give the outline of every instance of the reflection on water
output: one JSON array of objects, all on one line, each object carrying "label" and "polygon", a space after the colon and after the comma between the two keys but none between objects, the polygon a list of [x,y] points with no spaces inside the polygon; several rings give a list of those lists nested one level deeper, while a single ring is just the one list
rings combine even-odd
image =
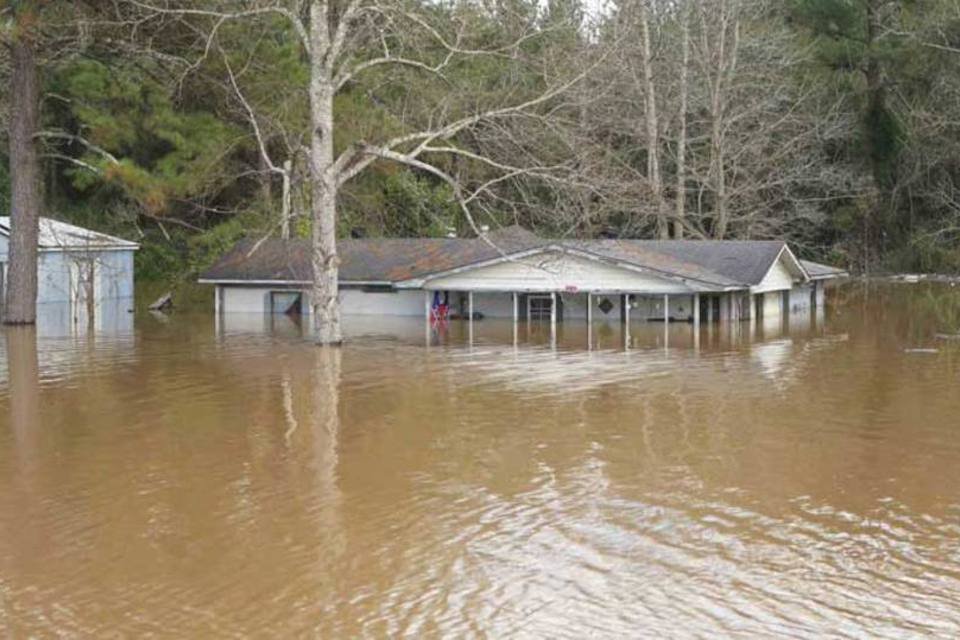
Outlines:
[{"label": "reflection on water", "polygon": [[511,322],[477,321],[472,334],[459,322],[435,332],[419,322],[350,321],[351,341],[342,349],[317,349],[300,326],[257,318],[137,317],[135,331],[66,333],[5,329],[0,363],[0,624],[12,637],[63,635],[402,637],[872,637],[957,636],[960,631],[960,393],[960,345],[935,341],[943,315],[923,311],[928,289],[842,289],[830,316],[692,332],[691,325],[634,324],[626,336],[619,325],[563,324],[554,349],[548,327],[520,325],[516,342]]}]

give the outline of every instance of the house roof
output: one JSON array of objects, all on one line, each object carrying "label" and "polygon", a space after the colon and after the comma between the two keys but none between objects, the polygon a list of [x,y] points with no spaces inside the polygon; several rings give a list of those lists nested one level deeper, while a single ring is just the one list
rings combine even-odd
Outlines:
[{"label": "house roof", "polygon": [[[337,242],[340,261],[340,280],[344,282],[389,283],[421,277],[466,265],[485,261],[541,245],[544,241],[522,227],[509,227],[487,234],[488,241],[478,238],[380,238],[346,239]],[[201,281],[309,282],[312,278],[310,243],[305,240],[285,240],[270,238],[262,241],[247,239],[240,242],[201,276]]]},{"label": "house roof", "polygon": [[807,272],[811,280],[824,280],[845,277],[849,275],[847,271],[842,269],[806,260],[800,260],[803,267]]},{"label": "house roof", "polygon": [[[127,249],[134,250],[139,248],[138,244],[133,242],[46,217],[41,217],[39,223],[39,230],[38,245],[40,249],[56,250],[61,249]],[[10,237],[10,216],[0,216],[0,235]]]},{"label": "house roof", "polygon": [[[672,277],[692,280],[721,289],[746,288],[760,283],[786,246],[783,241],[669,241],[600,239],[596,240],[561,240],[541,238],[520,226],[510,226],[488,233],[485,238],[387,238],[347,239],[339,241],[340,281],[346,283],[394,283],[417,280],[463,268],[533,251],[557,249],[587,253],[606,261],[654,271]],[[243,240],[201,276],[201,282],[278,282],[305,283],[311,280],[309,241],[269,239],[263,241]],[[815,265],[836,272],[831,266]]]}]

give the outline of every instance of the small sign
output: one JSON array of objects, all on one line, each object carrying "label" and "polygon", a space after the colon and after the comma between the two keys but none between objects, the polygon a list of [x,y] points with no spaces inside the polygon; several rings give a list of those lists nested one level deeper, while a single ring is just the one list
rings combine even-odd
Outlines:
[{"label": "small sign", "polygon": [[579,290],[577,286],[573,285],[566,285],[564,288],[565,291],[569,293],[575,293]]}]

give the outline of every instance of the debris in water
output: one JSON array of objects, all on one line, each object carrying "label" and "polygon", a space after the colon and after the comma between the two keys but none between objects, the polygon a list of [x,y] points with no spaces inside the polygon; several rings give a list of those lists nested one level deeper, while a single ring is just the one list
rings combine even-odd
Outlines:
[{"label": "debris in water", "polygon": [[908,348],[903,350],[906,353],[911,353],[934,354],[939,353],[939,350],[934,348]]},{"label": "debris in water", "polygon": [[172,294],[168,292],[161,296],[149,306],[149,311],[163,311],[167,310],[173,306]]}]

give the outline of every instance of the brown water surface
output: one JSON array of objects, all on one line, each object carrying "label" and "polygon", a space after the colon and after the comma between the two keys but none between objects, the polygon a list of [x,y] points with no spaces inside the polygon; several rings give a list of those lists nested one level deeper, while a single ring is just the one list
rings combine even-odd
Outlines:
[{"label": "brown water surface", "polygon": [[467,328],[455,323],[425,347],[426,329],[418,320],[350,322],[353,339],[340,351],[316,349],[288,319],[226,318],[217,329],[211,316],[137,317],[133,331],[55,337],[6,328],[0,341],[0,625],[11,636],[542,638],[705,637],[958,637],[960,627],[960,343],[935,340],[934,333],[957,327],[960,292],[916,286],[872,288],[850,285],[839,292],[825,318],[792,318],[788,326],[742,327],[739,333],[705,329],[696,340],[689,325],[634,325],[627,350],[619,325],[597,325],[588,351],[584,324],[567,323],[554,349],[542,327],[520,327],[515,346],[511,323],[478,321],[471,344]]}]

